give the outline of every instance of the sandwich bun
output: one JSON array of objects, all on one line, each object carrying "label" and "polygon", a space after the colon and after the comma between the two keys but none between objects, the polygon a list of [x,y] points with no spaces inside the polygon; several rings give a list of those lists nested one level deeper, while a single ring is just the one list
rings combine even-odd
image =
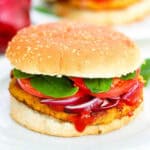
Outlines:
[{"label": "sandwich bun", "polygon": [[14,67],[24,72],[32,74],[55,75],[62,76],[60,75],[70,76],[90,78],[100,78],[119,77],[128,73],[132,72],[138,68],[141,63],[140,52],[133,42],[124,35],[111,29],[105,27],[101,27],[94,25],[89,25],[82,23],[71,22],[63,21],[65,22],[60,22],[28,27],[18,32],[18,33],[9,44],[6,55]]}]

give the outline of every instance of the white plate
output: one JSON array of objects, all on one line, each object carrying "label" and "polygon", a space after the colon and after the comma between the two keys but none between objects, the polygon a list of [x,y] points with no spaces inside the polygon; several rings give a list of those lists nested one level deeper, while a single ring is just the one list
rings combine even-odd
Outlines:
[{"label": "white plate", "polygon": [[122,26],[115,27],[115,29],[116,29],[121,32],[125,34],[132,39],[136,40],[149,39],[150,37],[150,28],[149,30],[150,26],[150,17],[146,18],[145,19],[145,20],[131,24]]},{"label": "white plate", "polygon": [[[145,20],[140,20],[142,21],[131,24],[122,26],[117,26],[114,28],[122,32],[131,38],[135,40],[147,39],[150,38],[150,17],[146,17],[148,18],[145,18]],[[46,14],[45,14],[41,12],[37,11],[34,9],[32,9],[31,12],[31,19],[34,24],[38,24],[42,23],[53,22],[58,20],[60,19],[55,16]],[[42,5],[42,2],[38,0],[34,0],[31,2],[33,2],[32,6]]]},{"label": "white plate", "polygon": [[[34,150],[51,150],[49,149],[56,150],[60,149],[67,150],[84,150],[89,149],[100,150],[124,150],[129,149],[134,150],[134,149],[138,150],[142,150],[149,149],[150,145],[150,98],[150,87],[144,88],[144,97],[145,101],[144,106],[144,111],[132,122],[128,125],[124,127],[119,130],[103,135],[93,136],[87,136],[75,138],[61,138],[44,135],[38,134],[40,133],[33,132],[19,125],[12,120],[9,115],[9,104],[10,102],[9,97],[8,86],[9,78],[10,66],[7,60],[1,57],[0,58],[0,72],[1,70],[0,77],[0,150],[25,150],[29,149]],[[150,48],[149,41],[139,43],[139,46],[142,47],[142,51],[143,57],[150,57],[150,53],[147,48]],[[145,48],[144,46],[147,42],[147,46]]]}]

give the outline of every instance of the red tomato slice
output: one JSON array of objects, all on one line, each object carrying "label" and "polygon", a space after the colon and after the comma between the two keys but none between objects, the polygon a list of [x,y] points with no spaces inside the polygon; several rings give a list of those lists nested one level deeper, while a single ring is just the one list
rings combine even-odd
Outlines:
[{"label": "red tomato slice", "polygon": [[94,96],[105,99],[106,98],[115,98],[125,93],[134,85],[139,81],[137,79],[129,80],[113,79],[113,85],[111,89],[107,92],[97,93],[99,94],[91,93],[90,91],[86,86],[82,78],[72,78],[70,79],[76,83],[74,84],[80,87],[78,88],[81,88],[84,92],[93,96]]},{"label": "red tomato slice", "polygon": [[[50,98],[58,100],[57,99],[57,98],[55,98],[48,96],[45,95],[33,88],[30,82],[30,79],[19,79],[17,80],[21,88],[28,93],[34,96],[36,96],[40,98]],[[71,97],[75,97],[78,96],[76,97],[81,97],[85,95],[83,91],[79,90],[75,95],[69,97],[71,98]],[[64,100],[63,99],[69,98],[67,97],[63,98],[58,98],[60,101],[60,99]]]},{"label": "red tomato slice", "polygon": [[21,88],[28,93],[34,96],[36,96],[40,98],[50,98],[50,97],[43,94],[35,89],[31,86],[30,79],[19,79],[17,80]]},{"label": "red tomato slice", "polygon": [[[138,80],[122,80],[118,81],[118,83],[114,85],[113,86],[108,92],[104,92],[96,94],[92,94],[95,96],[102,98],[113,98],[118,97],[124,94],[130,90],[130,88],[132,88],[136,83],[137,85]],[[115,78],[114,81],[115,83]]]},{"label": "red tomato slice", "polygon": [[91,92],[90,91],[86,86],[83,79],[82,78],[78,78],[72,77],[73,78],[69,78],[74,82],[75,86],[77,86],[85,92],[85,93],[90,94]]}]

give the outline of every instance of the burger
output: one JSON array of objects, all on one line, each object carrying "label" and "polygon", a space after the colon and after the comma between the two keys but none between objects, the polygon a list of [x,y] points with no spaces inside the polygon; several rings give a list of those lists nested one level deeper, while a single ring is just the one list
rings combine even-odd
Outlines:
[{"label": "burger", "polygon": [[135,22],[141,19],[150,14],[150,1],[148,0],[45,0],[49,5],[52,12],[58,15],[66,18],[73,19],[80,21],[84,21],[97,24],[110,25],[126,24],[128,23]]},{"label": "burger", "polygon": [[64,21],[66,22],[57,22],[28,27],[18,32],[17,34],[9,44],[6,55],[14,67],[11,72],[11,79],[9,87],[11,98],[11,108],[10,113],[12,118],[18,123],[29,129],[45,134],[57,136],[67,137],[97,134],[109,132],[122,127],[135,118],[142,108],[143,98],[143,80],[141,76],[139,67],[141,62],[140,52],[133,42],[129,40],[126,36],[111,29],[88,24]]}]

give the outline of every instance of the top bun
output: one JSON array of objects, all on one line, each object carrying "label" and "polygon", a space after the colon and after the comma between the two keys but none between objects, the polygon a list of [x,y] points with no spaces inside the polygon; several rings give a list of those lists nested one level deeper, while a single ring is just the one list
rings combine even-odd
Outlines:
[{"label": "top bun", "polygon": [[34,74],[56,75],[60,76],[60,75],[90,78],[101,78],[118,77],[134,71],[140,66],[141,62],[139,49],[135,45],[135,44],[122,34],[105,27],[101,27],[93,25],[81,23],[70,22],[64,21],[66,22],[59,22],[40,25],[36,26],[32,26],[19,31],[10,43],[7,49],[6,55],[14,67],[24,72]]}]

